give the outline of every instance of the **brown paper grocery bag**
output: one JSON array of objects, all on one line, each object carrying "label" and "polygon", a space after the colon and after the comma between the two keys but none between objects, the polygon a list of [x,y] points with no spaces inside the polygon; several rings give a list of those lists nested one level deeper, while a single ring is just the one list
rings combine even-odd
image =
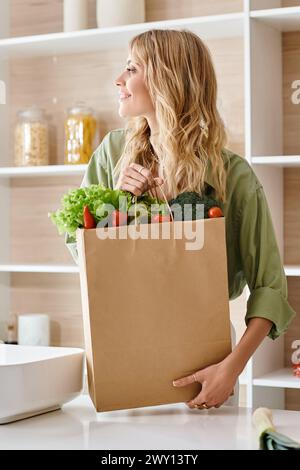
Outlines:
[{"label": "brown paper grocery bag", "polygon": [[[225,218],[180,221],[146,225],[158,239],[120,239],[129,227],[90,229],[77,229],[77,238],[89,388],[89,392],[97,411],[117,410],[187,401],[195,397],[202,387],[198,382],[183,388],[175,388],[172,384],[173,380],[187,375],[225,358],[231,352],[231,347],[225,235]],[[187,249],[187,238],[185,229],[203,231],[204,243],[202,249]],[[163,239],[156,236],[164,229],[168,226],[171,235],[171,239]],[[176,239],[177,233],[183,232],[182,239]]]}]

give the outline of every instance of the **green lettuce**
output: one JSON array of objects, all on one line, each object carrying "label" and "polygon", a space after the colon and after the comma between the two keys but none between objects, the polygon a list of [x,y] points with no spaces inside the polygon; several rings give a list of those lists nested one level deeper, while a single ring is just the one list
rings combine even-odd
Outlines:
[{"label": "green lettuce", "polygon": [[[100,184],[94,184],[87,187],[78,188],[71,190],[61,198],[61,207],[55,212],[47,214],[56,226],[60,235],[68,233],[70,237],[74,237],[77,229],[83,227],[83,209],[86,204],[97,223],[105,218],[109,215],[107,208],[108,203],[112,207],[127,212],[133,204],[137,204],[143,206],[150,218],[151,204],[162,204],[162,202],[145,194],[137,198],[131,193],[126,191],[107,188]],[[121,203],[119,208],[119,202]]]}]

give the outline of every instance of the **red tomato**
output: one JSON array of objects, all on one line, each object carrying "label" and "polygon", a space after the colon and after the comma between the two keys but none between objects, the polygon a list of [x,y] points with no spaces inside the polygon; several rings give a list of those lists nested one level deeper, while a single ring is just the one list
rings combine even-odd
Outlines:
[{"label": "red tomato", "polygon": [[156,215],[152,216],[151,222],[154,223],[158,223],[167,222],[171,221],[171,217],[170,215],[154,214]]},{"label": "red tomato", "polygon": [[293,369],[294,369],[293,373],[295,376],[300,378],[300,363],[296,364],[293,364]]},{"label": "red tomato", "polygon": [[127,213],[125,212],[121,212],[117,209],[111,213],[110,220],[110,226],[117,227],[115,226],[126,225],[127,223]]},{"label": "red tomato", "polygon": [[217,207],[213,207],[209,209],[208,214],[209,218],[223,217],[223,213],[221,209],[222,208]]},{"label": "red tomato", "polygon": [[89,210],[88,206],[84,206],[83,216],[84,224],[84,228],[87,229],[91,229],[96,227],[96,223],[93,216]]}]

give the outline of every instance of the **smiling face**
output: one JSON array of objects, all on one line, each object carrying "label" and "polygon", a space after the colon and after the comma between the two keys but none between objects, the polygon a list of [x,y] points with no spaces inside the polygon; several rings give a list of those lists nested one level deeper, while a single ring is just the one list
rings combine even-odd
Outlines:
[{"label": "smiling face", "polygon": [[153,115],[156,113],[147,88],[144,79],[144,70],[143,66],[135,61],[133,57],[128,57],[126,68],[120,76],[116,79],[115,83],[119,88],[120,97],[119,100],[119,115],[124,118],[129,117],[143,116],[149,120],[153,119]]}]

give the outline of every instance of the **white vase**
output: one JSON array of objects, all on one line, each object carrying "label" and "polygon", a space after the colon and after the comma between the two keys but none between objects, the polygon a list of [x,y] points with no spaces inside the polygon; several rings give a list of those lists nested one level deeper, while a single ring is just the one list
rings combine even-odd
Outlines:
[{"label": "white vase", "polygon": [[88,19],[87,0],[64,0],[64,31],[67,32],[80,30],[88,28]]},{"label": "white vase", "polygon": [[107,27],[123,25],[137,23],[141,23],[145,22],[145,0],[97,0],[97,23],[98,27]]}]

